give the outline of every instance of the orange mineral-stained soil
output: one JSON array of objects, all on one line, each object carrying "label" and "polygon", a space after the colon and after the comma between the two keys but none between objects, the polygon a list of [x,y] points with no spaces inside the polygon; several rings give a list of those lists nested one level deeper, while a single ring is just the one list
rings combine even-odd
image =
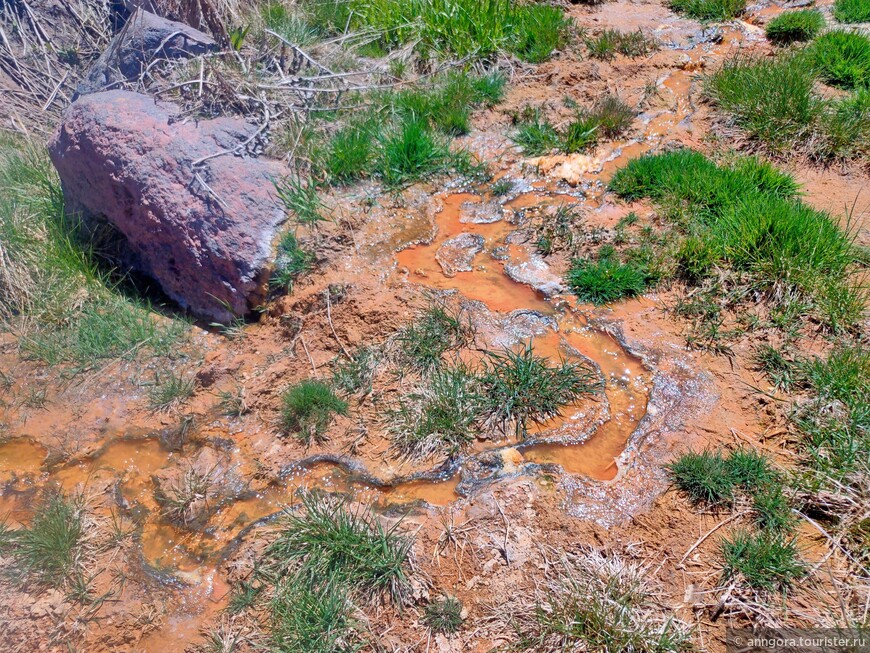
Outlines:
[{"label": "orange mineral-stained soil", "polygon": [[[460,189],[421,184],[370,203],[347,190],[325,198],[344,218],[321,226],[322,262],[235,339],[196,325],[172,366],[197,380],[196,391],[186,403],[167,412],[150,409],[146,390],[161,362],[116,362],[68,377],[24,358],[8,333],[0,341],[0,369],[14,381],[0,392],[0,510],[12,529],[28,524],[45,491],[79,492],[86,498],[94,595],[106,599],[87,611],[64,595],[16,583],[0,582],[0,650],[14,652],[79,650],[91,653],[192,651],[231,618],[224,613],[234,586],[247,578],[285,510],[292,509],[304,489],[341,495],[389,520],[404,515],[404,529],[414,534],[414,566],[424,580],[403,614],[385,609],[371,626],[387,651],[494,651],[504,640],[487,626],[493,608],[550,581],[559,557],[592,545],[633,555],[661,571],[661,602],[703,633],[705,650],[724,651],[724,622],[708,622],[699,609],[720,599],[703,593],[715,584],[716,574],[704,561],[718,558],[715,537],[703,540],[686,561],[679,561],[695,541],[721,521],[721,515],[694,512],[669,487],[663,465],[683,450],[747,444],[787,461],[780,439],[787,433],[773,408],[778,397],[753,364],[753,342],[738,341],[727,358],[689,349],[682,325],[668,314],[673,289],[600,308],[579,304],[567,288],[545,284],[563,278],[570,262],[563,252],[542,258],[528,235],[529,225],[569,205],[589,232],[611,229],[633,209],[646,226],[656,219],[647,205],[624,206],[605,190],[616,169],[647,152],[680,145],[707,149],[719,125],[700,96],[700,76],[739,51],[771,51],[757,26],[779,11],[766,7],[728,25],[717,42],[693,42],[702,26],[672,13],[663,2],[618,0],[597,6],[571,5],[568,13],[580,26],[650,32],[664,45],[646,58],[596,61],[567,50],[529,73],[516,71],[503,104],[475,115],[472,132],[458,143],[489,163],[496,177],[514,185],[504,198],[491,197],[487,185]],[[323,442],[303,443],[278,429],[281,392],[302,378],[330,378],[333,362],[359,346],[384,345],[436,296],[473,322],[477,336],[459,356],[473,366],[490,351],[532,344],[536,356],[581,363],[593,370],[600,387],[522,434],[482,433],[464,453],[411,459],[396,452],[382,411],[414,378],[380,378],[370,396],[352,398],[349,416],[336,418]],[[529,161],[507,140],[512,112],[545,102],[557,118],[570,118],[562,97],[587,107],[605,92],[616,92],[640,112],[624,139],[603,144],[584,161]],[[846,221],[849,208],[858,243],[866,244],[870,196],[866,171],[794,165],[808,202]],[[454,638],[431,638],[419,619],[424,596],[458,596],[472,625]],[[188,523],[173,517],[166,495],[192,469],[204,469],[216,483]],[[467,269],[448,276],[435,256],[444,243],[463,233],[483,238]],[[229,417],[220,407],[220,396],[244,387],[245,414]],[[812,528],[800,531],[800,545],[822,560],[825,537]],[[516,281],[507,272],[525,265],[541,279]],[[2,566],[14,564],[0,551]]]}]

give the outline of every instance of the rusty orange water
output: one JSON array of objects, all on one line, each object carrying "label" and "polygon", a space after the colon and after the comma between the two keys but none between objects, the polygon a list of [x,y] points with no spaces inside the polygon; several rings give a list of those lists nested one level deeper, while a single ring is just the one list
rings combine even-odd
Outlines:
[{"label": "rusty orange water", "polygon": [[[528,255],[518,248],[506,247],[506,237],[516,228],[505,220],[483,224],[460,222],[462,204],[480,201],[478,197],[465,193],[445,197],[442,209],[435,219],[437,231],[432,243],[410,247],[396,254],[399,266],[410,270],[409,280],[431,288],[458,290],[464,297],[481,301],[492,311],[507,312],[521,309],[535,310],[557,319],[558,328],[532,341],[536,354],[552,359],[564,358],[572,349],[598,364],[605,381],[605,391],[610,413],[608,418],[592,435],[583,431],[585,407],[581,404],[566,407],[560,416],[529,428],[528,437],[545,439],[549,433],[559,433],[559,442],[518,447],[527,462],[560,464],[569,473],[584,474],[599,480],[612,480],[618,472],[616,461],[646,411],[649,383],[646,370],[638,359],[630,354],[610,335],[589,325],[581,315],[563,303],[559,308],[526,285],[515,282],[504,273],[504,261],[493,260],[486,252],[497,246],[506,248],[508,260],[520,261]],[[462,233],[478,234],[484,237],[485,249],[475,257],[472,271],[446,276],[434,256],[439,247],[447,240]],[[537,193],[526,194],[507,204],[508,208],[527,208],[553,202],[553,198]]]},{"label": "rusty orange water", "polygon": [[26,438],[14,438],[0,444],[0,481],[8,481],[13,477],[34,476],[40,473],[47,454],[44,448]]}]

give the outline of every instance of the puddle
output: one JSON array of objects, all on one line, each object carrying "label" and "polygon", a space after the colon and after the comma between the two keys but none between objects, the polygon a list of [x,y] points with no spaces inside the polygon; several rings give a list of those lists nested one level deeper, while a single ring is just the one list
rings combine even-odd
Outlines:
[{"label": "puddle", "polygon": [[4,483],[15,478],[38,476],[41,472],[47,454],[46,449],[26,438],[13,438],[0,444],[0,482]]}]

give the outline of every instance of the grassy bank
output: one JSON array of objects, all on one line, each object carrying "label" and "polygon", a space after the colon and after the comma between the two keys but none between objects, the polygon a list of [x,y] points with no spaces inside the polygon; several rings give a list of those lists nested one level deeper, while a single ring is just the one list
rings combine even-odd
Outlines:
[{"label": "grassy bank", "polygon": [[533,64],[545,60],[564,43],[568,23],[561,8],[541,3],[522,3],[511,0],[326,0],[306,5],[303,18],[317,33],[328,36],[354,31],[368,33],[367,46],[371,53],[385,52],[412,42],[420,53],[444,58],[452,56],[481,58],[500,53],[509,53]]},{"label": "grassy bank", "polygon": [[3,139],[0,143],[0,321],[1,327],[17,335],[22,354],[49,364],[69,363],[79,367],[91,366],[101,359],[142,354],[169,355],[187,331],[187,323],[155,315],[146,302],[136,296],[124,279],[115,277],[107,260],[112,244],[111,234],[86,233],[75,216],[65,215],[60,184],[42,146],[17,140]]},{"label": "grassy bank", "polygon": [[[738,56],[730,60],[705,80],[704,91],[708,98],[761,145],[775,154],[792,156],[797,153],[817,160],[858,159],[870,153],[870,93],[867,86],[870,81],[870,39],[863,35],[834,30],[823,34],[803,49],[786,51],[773,58]],[[812,39],[819,31],[821,16],[809,11],[782,15],[768,26],[769,37],[778,42]],[[819,82],[843,88],[848,94],[820,93]]]},{"label": "grassy bank", "polygon": [[741,157],[720,165],[692,150],[679,150],[635,159],[615,174],[610,183],[610,189],[625,200],[651,199],[676,230],[668,246],[675,264],[670,273],[696,283],[723,273],[732,289],[741,288],[747,293],[760,294],[777,306],[789,305],[795,312],[794,318],[807,317],[818,320],[831,329],[848,331],[858,324],[864,311],[866,292],[854,279],[864,255],[854,244],[852,235],[842,230],[828,214],[811,208],[799,200],[797,185],[792,177],[757,159]]}]

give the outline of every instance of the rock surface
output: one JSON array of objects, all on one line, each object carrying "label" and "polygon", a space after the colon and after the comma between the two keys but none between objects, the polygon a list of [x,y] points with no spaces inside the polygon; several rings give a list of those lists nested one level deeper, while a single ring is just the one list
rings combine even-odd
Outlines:
[{"label": "rock surface", "polygon": [[537,167],[540,172],[552,178],[564,181],[573,186],[579,185],[587,174],[600,172],[602,168],[602,162],[597,157],[577,153],[573,154],[545,156],[529,159],[528,164]]},{"label": "rock surface", "polygon": [[478,234],[462,233],[444,242],[438,250],[435,256],[445,275],[449,277],[455,276],[456,272],[471,271],[474,257],[483,250],[485,243],[484,238]]},{"label": "rock surface", "polygon": [[76,89],[78,96],[115,88],[125,82],[138,79],[152,61],[159,59],[174,59],[191,57],[217,49],[218,45],[210,36],[185,24],[169,20],[143,10],[137,10],[128,21],[89,70]]},{"label": "rock surface", "polygon": [[49,153],[61,179],[68,211],[79,212],[89,221],[102,216],[126,238],[129,265],[156,279],[166,294],[196,316],[223,322],[247,313],[261,302],[272,256],[272,244],[286,215],[274,192],[273,180],[287,174],[286,168],[278,162],[219,153],[232,150],[253,134],[256,128],[240,120],[225,118],[196,122],[180,122],[177,108],[128,91],[110,91],[84,96],[70,106],[49,144]]},{"label": "rock surface", "polygon": [[514,281],[528,285],[545,296],[549,297],[563,293],[565,289],[559,276],[552,272],[549,265],[538,257],[533,257],[528,260],[517,263],[509,263],[505,265],[505,273]]},{"label": "rock surface", "polygon": [[490,201],[488,202],[464,202],[460,207],[460,223],[466,224],[470,223],[475,224],[487,224],[497,222],[503,219],[504,215],[504,208],[496,201]]}]

